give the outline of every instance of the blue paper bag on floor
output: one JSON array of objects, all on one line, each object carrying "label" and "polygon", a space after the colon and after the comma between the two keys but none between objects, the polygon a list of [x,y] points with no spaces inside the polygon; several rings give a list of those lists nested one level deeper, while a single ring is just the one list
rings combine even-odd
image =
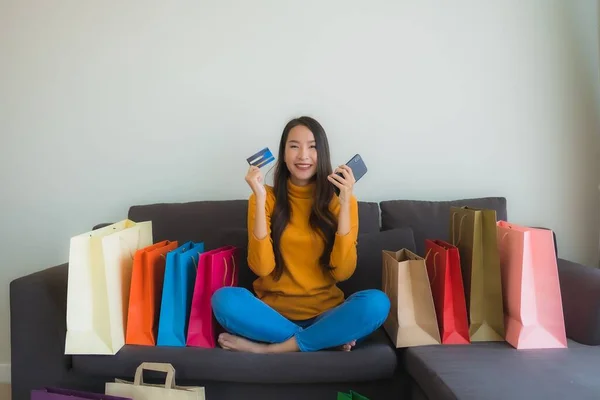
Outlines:
[{"label": "blue paper bag on floor", "polygon": [[185,347],[187,330],[199,256],[204,250],[204,242],[196,243],[189,241],[166,255],[166,262],[158,330],[157,346],[168,346]]}]

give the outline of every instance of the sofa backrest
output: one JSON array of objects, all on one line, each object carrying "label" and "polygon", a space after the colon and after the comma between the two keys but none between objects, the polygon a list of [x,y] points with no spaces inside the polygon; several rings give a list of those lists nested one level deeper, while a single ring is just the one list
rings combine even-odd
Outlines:
[{"label": "sofa backrest", "polygon": [[[424,241],[427,237],[448,240],[449,232],[449,210],[452,205],[494,209],[498,219],[506,219],[506,199],[501,197],[484,198],[447,201],[420,201],[404,200],[384,201],[380,203],[370,202],[359,202],[359,229],[357,270],[350,280],[339,285],[347,296],[362,289],[381,287],[381,250],[395,251],[406,248],[423,256]],[[202,201],[182,203],[164,203],[132,206],[129,211],[129,219],[138,222],[150,220],[153,222],[153,238],[155,242],[166,240],[176,240],[183,244],[188,241],[204,242],[206,251],[226,245],[234,245],[240,249],[239,266],[239,286],[250,289],[256,277],[247,266],[247,200],[224,200],[222,201]]]},{"label": "sofa backrest", "polygon": [[202,201],[182,203],[164,203],[144,205],[135,205],[130,208],[128,218],[136,222],[152,220],[153,232],[153,238],[155,242],[165,240],[178,241],[182,243],[189,241],[202,242],[209,238],[221,229],[245,228],[247,224],[247,200],[224,200],[222,201]]},{"label": "sofa backrest", "polygon": [[[203,201],[180,203],[163,203],[132,206],[129,211],[128,218],[136,222],[152,220],[154,242],[166,240],[177,241],[182,244],[188,241],[203,242],[207,251],[226,245],[233,245],[240,249],[239,260],[239,286],[252,289],[252,282],[257,278],[247,266],[247,200],[224,200],[222,201]],[[380,232],[380,216],[378,202],[359,202],[359,234],[363,235]],[[351,284],[352,288],[359,287],[361,283]]]},{"label": "sofa backrest", "polygon": [[385,230],[401,228],[409,228],[413,230],[417,254],[424,256],[425,239],[431,239],[450,240],[450,206],[465,206],[474,208],[495,209],[497,220],[507,220],[507,203],[505,197],[486,197],[484,198],[473,198],[448,201],[389,200],[380,202],[382,225],[381,229]]},{"label": "sofa backrest", "polygon": [[[155,242],[166,240],[176,240],[182,243],[190,240],[198,242],[203,241],[207,244],[213,242],[212,238],[220,231],[247,227],[247,214],[248,200],[224,200],[222,201],[202,201],[182,203],[163,203],[132,206],[129,210],[128,218],[135,222],[139,222],[151,220],[153,227],[153,238]],[[375,202],[359,202],[359,229],[360,233],[376,232],[380,230],[380,222],[379,205]]]}]

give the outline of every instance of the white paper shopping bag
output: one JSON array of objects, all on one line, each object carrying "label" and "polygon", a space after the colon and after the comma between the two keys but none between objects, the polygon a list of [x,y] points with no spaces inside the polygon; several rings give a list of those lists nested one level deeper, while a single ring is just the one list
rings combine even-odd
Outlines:
[{"label": "white paper shopping bag", "polygon": [[125,326],[127,318],[127,306],[129,302],[129,295],[133,255],[137,250],[152,245],[152,221],[137,223],[127,219],[114,224],[73,237],[70,242],[67,297],[67,330],[65,346],[65,354],[96,354],[115,355],[125,343]]},{"label": "white paper shopping bag", "polygon": [[[175,369],[171,364],[165,363],[154,363],[144,362],[136,370],[134,382],[130,382],[118,379],[113,382],[107,382],[105,385],[105,395],[118,396],[129,398],[133,400],[205,400],[205,387],[177,386],[175,382]],[[145,384],[143,381],[143,370],[152,370],[166,373],[165,385]]]}]

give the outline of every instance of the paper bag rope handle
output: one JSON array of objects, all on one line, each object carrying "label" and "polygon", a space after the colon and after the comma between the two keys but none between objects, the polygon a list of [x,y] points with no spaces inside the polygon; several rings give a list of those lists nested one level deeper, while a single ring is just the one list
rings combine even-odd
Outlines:
[{"label": "paper bag rope handle", "polygon": [[[235,271],[236,267],[234,254],[233,256],[233,253],[231,257],[232,261],[233,267],[231,278],[231,284],[228,286],[232,286],[234,285]],[[223,286],[225,286],[226,280],[226,278],[228,267],[227,261],[224,257],[223,260],[225,265],[225,269],[223,277]]]},{"label": "paper bag rope handle", "polygon": [[140,364],[136,370],[134,381],[134,385],[138,386],[143,385],[143,370],[149,370],[166,373],[165,388],[169,389],[175,388],[175,370],[172,364],[166,363],[161,363],[145,362]]},{"label": "paper bag rope handle", "polygon": [[511,225],[507,225],[509,226],[506,226],[507,230],[504,234],[501,239],[501,242],[503,242],[506,237],[513,228]]},{"label": "paper bag rope handle", "polygon": [[455,217],[457,213],[458,212],[454,212],[452,216],[452,243],[454,246],[458,246],[461,240],[462,231],[462,227],[464,220],[467,215],[466,214],[462,216],[459,225],[459,235],[458,240],[456,243],[454,239],[455,233],[455,228],[454,230],[455,224]]},{"label": "paper bag rope handle", "polygon": [[[434,275],[432,282],[434,282],[437,276],[437,270],[436,257],[438,256],[439,252],[436,252],[434,255],[433,263],[434,263],[433,267]],[[425,259],[425,263],[430,254],[433,249],[431,248],[430,248],[426,255]]]},{"label": "paper bag rope handle", "polygon": [[382,284],[382,288],[385,294],[389,296],[392,291],[392,284],[390,281],[390,276],[391,274],[388,269],[388,263],[384,260],[382,273],[382,277],[383,281]]}]

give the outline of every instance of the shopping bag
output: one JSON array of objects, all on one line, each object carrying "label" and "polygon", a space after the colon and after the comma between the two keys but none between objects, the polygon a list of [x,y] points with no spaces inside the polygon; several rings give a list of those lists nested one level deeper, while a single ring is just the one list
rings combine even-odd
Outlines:
[{"label": "shopping bag", "polygon": [[129,297],[133,256],[136,251],[152,244],[152,221],[137,223],[127,219],[117,223],[73,237],[70,242],[67,289],[67,297],[65,354],[92,354],[115,355],[125,343],[125,327]]},{"label": "shopping bag", "polygon": [[165,240],[137,251],[134,256],[128,312],[128,317],[126,329],[126,344],[155,346],[156,342],[160,306],[162,295],[166,258],[166,254],[178,247],[178,242]]},{"label": "shopping bag", "polygon": [[460,258],[458,249],[445,241],[426,239],[425,244],[427,269],[436,311],[442,344],[466,344],[470,342],[465,295],[460,266]]},{"label": "shopping bag", "polygon": [[204,242],[196,243],[188,241],[176,249],[167,253],[162,296],[161,301],[157,343],[158,346],[167,346],[184,347],[186,343],[186,338],[192,297],[199,257],[204,250]]},{"label": "shopping bag", "polygon": [[495,210],[466,207],[450,207],[450,235],[453,245],[459,249],[469,324],[469,334],[472,342],[477,341],[504,341],[505,333],[500,264],[497,243],[496,216]]},{"label": "shopping bag", "polygon": [[407,249],[402,249],[396,252],[384,250],[382,255],[383,259],[382,284],[384,293],[389,297],[391,305],[390,312],[384,324],[385,330],[397,348],[425,345],[441,344],[440,336],[430,284],[426,268],[425,260]]},{"label": "shopping bag", "polygon": [[103,393],[87,392],[69,389],[46,387],[46,388],[31,390],[30,400],[85,400],[89,399],[96,400],[131,400],[131,398],[124,397],[112,396]]},{"label": "shopping bag", "polygon": [[[107,382],[105,385],[105,393],[109,395],[126,397],[135,400],[205,400],[205,391],[204,387],[188,386],[177,386],[175,380],[175,370],[171,364],[163,363],[154,363],[144,362],[137,368],[133,382],[119,379],[115,379],[115,382]],[[149,370],[167,373],[166,374],[165,384],[148,384],[143,381],[143,370]]]},{"label": "shopping bag", "polygon": [[211,299],[215,291],[222,287],[229,286],[237,286],[238,282],[238,271],[236,268],[236,260],[238,249],[233,246],[225,246],[214,250],[203,253],[200,257],[191,308],[187,339],[187,345],[190,346],[212,348],[216,347],[216,333],[217,322],[212,312]]},{"label": "shopping bag", "polygon": [[337,400],[368,400],[370,399],[358,393],[353,391],[349,391],[348,393],[340,392],[338,392],[337,396]]},{"label": "shopping bag", "polygon": [[552,230],[530,228],[500,220],[497,225],[505,316],[506,334],[506,341],[518,349],[567,348],[567,343],[557,262]]}]

